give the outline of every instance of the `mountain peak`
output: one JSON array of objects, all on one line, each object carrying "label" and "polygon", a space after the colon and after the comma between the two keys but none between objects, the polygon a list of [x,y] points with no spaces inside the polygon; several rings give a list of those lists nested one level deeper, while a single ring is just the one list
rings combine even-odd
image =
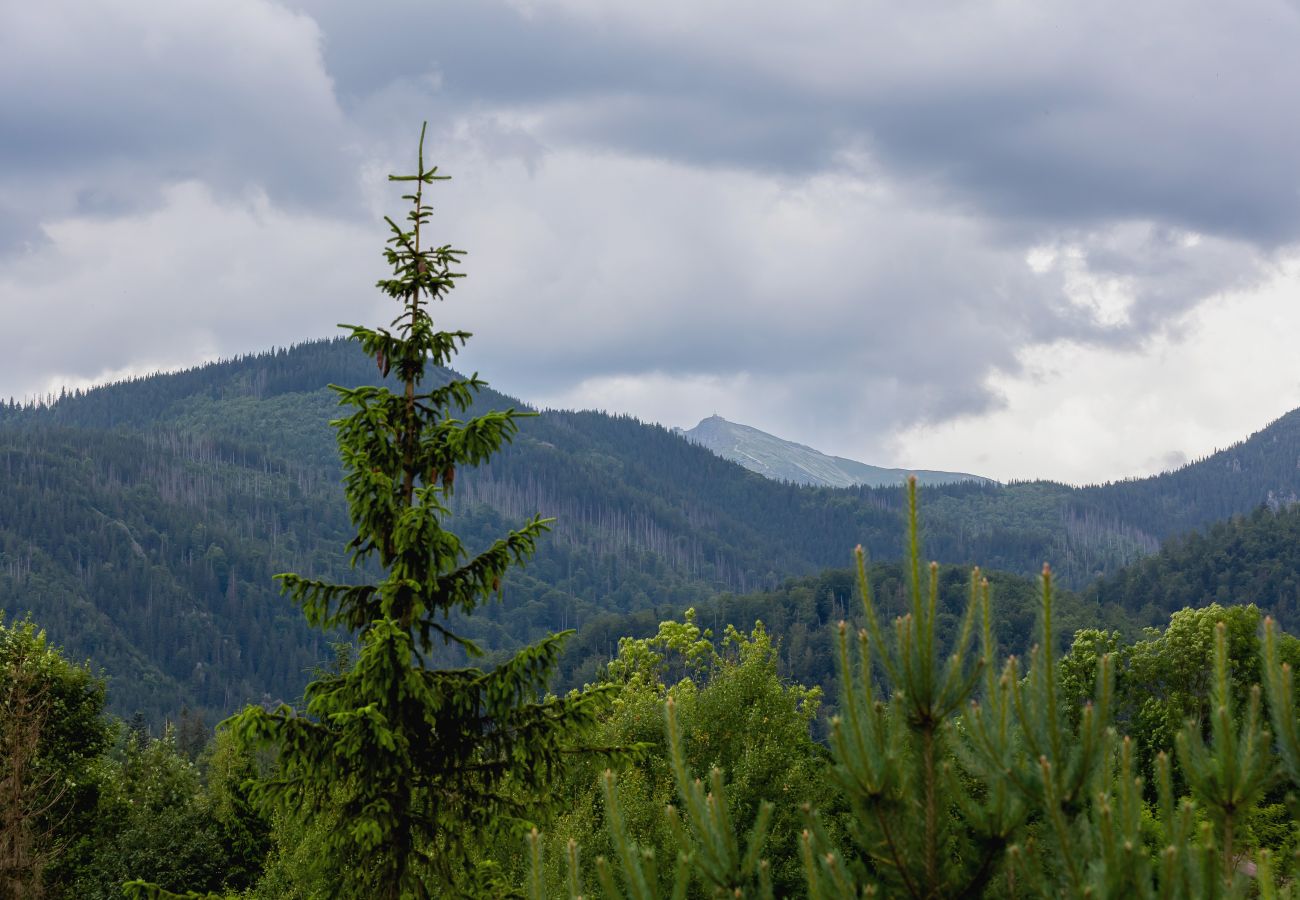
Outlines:
[{"label": "mountain peak", "polygon": [[964,473],[878,467],[850,459],[830,456],[808,446],[779,438],[747,425],[732,422],[715,413],[688,430],[674,429],[686,439],[703,446],[720,456],[771,479],[818,486],[845,487],[859,485],[878,486],[898,484],[914,473],[922,484],[952,483],[966,481],[990,482],[988,478]]}]

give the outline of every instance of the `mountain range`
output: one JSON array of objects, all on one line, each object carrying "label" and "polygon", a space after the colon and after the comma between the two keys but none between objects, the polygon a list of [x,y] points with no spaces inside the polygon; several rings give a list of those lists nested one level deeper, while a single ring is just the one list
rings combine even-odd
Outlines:
[{"label": "mountain range", "polygon": [[[9,620],[29,614],[75,659],[90,659],[110,675],[110,702],[119,712],[174,717],[183,703],[218,715],[247,702],[296,697],[310,670],[331,660],[330,640],[306,628],[299,613],[277,595],[272,575],[288,570],[325,578],[366,577],[349,569],[343,546],[351,535],[330,421],[338,407],[326,385],[375,383],[379,373],[353,345],[338,340],[316,342],[64,395],[48,405],[0,404],[0,608]],[[766,479],[658,425],[594,412],[549,412],[527,420],[514,444],[490,464],[458,478],[452,527],[477,548],[537,511],[557,519],[533,563],[505,584],[504,598],[465,625],[490,654],[556,629],[579,628],[583,653],[612,652],[627,616],[665,617],[730,596],[754,596],[847,563],[858,543],[877,561],[898,560],[902,554],[904,492],[897,487],[814,487]],[[1081,588],[1156,552],[1166,539],[1265,507],[1283,510],[1300,497],[1300,414],[1293,411],[1244,441],[1172,473],[1081,489],[1049,482],[936,484],[921,492],[925,551],[928,557],[1032,578],[1049,559],[1063,585]],[[481,394],[478,409],[527,406],[490,390]],[[1137,624],[1159,624],[1128,596]]]},{"label": "mountain range", "polygon": [[911,474],[923,485],[969,482],[991,483],[991,479],[969,474],[917,469],[884,468],[841,457],[830,456],[808,446],[779,438],[747,425],[732,422],[713,414],[689,430],[673,429],[688,440],[705,447],[721,457],[771,479],[813,486],[836,487],[902,485]]}]

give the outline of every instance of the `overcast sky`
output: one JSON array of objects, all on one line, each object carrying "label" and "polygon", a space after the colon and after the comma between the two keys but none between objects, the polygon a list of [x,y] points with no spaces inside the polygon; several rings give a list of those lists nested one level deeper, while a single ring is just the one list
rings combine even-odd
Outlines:
[{"label": "overcast sky", "polygon": [[462,0],[399,2],[228,0],[0,1],[0,395],[19,397],[331,335],[337,322],[378,322],[392,316],[372,283],[383,275],[381,215],[403,212],[384,175],[410,168],[421,121],[429,120],[428,155],[455,179],[436,188],[435,240],[467,249],[466,274],[439,321],[476,333],[461,362],[500,389],[542,406],[603,408],[683,427],[713,413],[864,462],[1088,482],[1162,471],[1245,437],[1300,402],[1300,5],[1279,0],[1015,3],[720,0]]}]

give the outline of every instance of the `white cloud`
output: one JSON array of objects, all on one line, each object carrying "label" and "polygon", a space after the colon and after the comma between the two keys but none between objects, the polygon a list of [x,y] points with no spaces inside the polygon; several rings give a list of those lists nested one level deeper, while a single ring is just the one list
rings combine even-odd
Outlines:
[{"label": "white cloud", "polygon": [[1178,338],[1157,337],[1136,352],[1066,343],[1037,347],[1024,353],[1025,374],[1021,377],[994,376],[994,387],[1008,398],[1005,407],[993,413],[907,429],[896,436],[891,462],[946,468],[963,468],[1002,479],[1036,477],[1082,483],[1153,474],[1235,443],[1300,404],[1300,374],[1295,367],[1295,335],[1300,334],[1300,263],[1292,260],[1262,290],[1220,295],[1187,315]]},{"label": "white cloud", "polygon": [[0,306],[7,324],[0,336],[0,380],[4,396],[43,392],[62,382],[75,386],[108,375],[168,368],[328,334],[328,323],[374,320],[380,313],[377,295],[360,276],[367,271],[382,275],[374,229],[359,230],[351,224],[306,213],[289,213],[270,204],[264,194],[253,193],[239,200],[218,200],[206,186],[189,181],[165,189],[160,207],[118,218],[70,217],[46,225],[46,241],[0,268]]},{"label": "white cloud", "polygon": [[[585,379],[567,389],[535,398],[541,407],[553,409],[583,408],[631,414],[645,421],[659,422],[669,426],[690,427],[703,418],[727,410],[728,414],[761,427],[767,412],[762,401],[761,391],[772,386],[758,383],[748,373],[729,376],[695,375],[678,375],[662,371],[633,376],[602,376]],[[773,420],[769,427],[779,427],[781,421]]]},{"label": "white cloud", "polygon": [[707,171],[660,161],[552,150],[531,174],[520,165],[474,167],[447,190],[445,234],[472,251],[465,264],[470,275],[447,314],[479,335],[469,351],[476,367],[545,393],[579,397],[572,387],[593,378],[627,378],[671,371],[678,375],[785,380],[815,391],[792,405],[831,415],[829,404],[848,398],[856,414],[893,426],[901,416],[938,416],[979,399],[964,388],[945,390],[952,380],[977,383],[991,367],[1015,364],[1007,346],[1054,336],[1061,327],[1059,282],[1025,271],[978,222],[958,212],[927,207],[872,177],[833,175],[781,179],[740,171]]}]

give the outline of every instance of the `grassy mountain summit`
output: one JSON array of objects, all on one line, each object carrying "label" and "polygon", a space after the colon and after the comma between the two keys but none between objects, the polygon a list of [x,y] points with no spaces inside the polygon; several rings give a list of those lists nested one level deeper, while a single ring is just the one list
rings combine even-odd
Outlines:
[{"label": "grassy mountain summit", "polygon": [[[68,394],[48,406],[0,405],[0,608],[10,621],[29,612],[74,659],[91,659],[110,673],[109,702],[119,711],[175,716],[182,702],[217,713],[251,700],[296,697],[311,668],[331,658],[328,640],[307,630],[270,580],[278,572],[309,570],[336,580],[346,578],[349,523],[339,492],[338,456],[327,421],[338,413],[329,385],[375,383],[374,364],[346,341],[320,341]],[[516,444],[487,465],[457,476],[455,528],[476,552],[507,523],[536,511],[557,518],[554,533],[527,568],[505,580],[505,602],[489,607],[469,635],[490,649],[513,647],[546,633],[640,610],[666,618],[724,592],[740,595],[776,589],[788,579],[846,566],[857,543],[881,563],[902,558],[904,496],[899,487],[813,487],[772,481],[656,425],[594,412],[558,411],[524,421]],[[1300,418],[1300,412],[1286,415],[1251,438],[1173,473],[1082,489],[1048,482],[946,484],[927,487],[922,496],[925,555],[945,562],[1034,576],[1048,559],[1064,585],[1079,587],[1157,551],[1165,539],[1267,506],[1283,508],[1300,496]],[[524,406],[516,400],[484,390],[483,408]]]},{"label": "grassy mountain summit", "polygon": [[903,485],[909,475],[915,475],[922,486],[966,482],[992,483],[991,479],[964,473],[880,467],[841,457],[830,456],[808,446],[779,438],[751,426],[731,422],[716,414],[704,419],[691,429],[679,431],[686,439],[706,447],[718,455],[771,479],[805,485],[828,487],[848,487],[862,485],[874,487]]}]

